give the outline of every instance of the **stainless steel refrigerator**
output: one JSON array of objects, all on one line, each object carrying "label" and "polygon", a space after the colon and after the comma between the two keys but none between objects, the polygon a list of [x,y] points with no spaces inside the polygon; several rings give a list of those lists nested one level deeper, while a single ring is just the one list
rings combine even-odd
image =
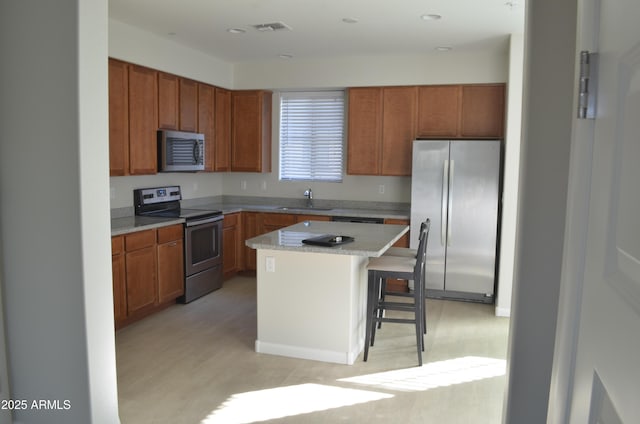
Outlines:
[{"label": "stainless steel refrigerator", "polygon": [[411,218],[411,247],[417,248],[420,223],[427,218],[432,219],[427,248],[426,281],[427,296],[493,303],[494,298],[497,251],[501,164],[501,140],[415,140],[413,144]]}]

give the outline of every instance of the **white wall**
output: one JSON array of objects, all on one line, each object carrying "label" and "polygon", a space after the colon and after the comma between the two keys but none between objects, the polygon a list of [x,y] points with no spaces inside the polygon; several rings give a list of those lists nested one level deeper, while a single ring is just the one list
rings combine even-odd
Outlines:
[{"label": "white wall", "polygon": [[233,88],[234,71],[232,65],[198,51],[177,43],[169,38],[164,38],[116,20],[109,19],[109,41],[108,52],[109,56],[115,58],[171,73],[221,87],[228,88]]},{"label": "white wall", "polygon": [[507,119],[504,153],[502,219],[501,226],[500,247],[501,251],[498,275],[498,290],[496,300],[496,316],[510,316],[511,312],[512,290],[515,261],[514,257],[517,226],[518,188],[519,184],[521,132],[522,122],[522,95],[524,48],[524,35],[512,35],[510,41],[509,68],[509,75],[507,89],[506,115]]},{"label": "white wall", "polygon": [[295,59],[254,64],[235,64],[234,81],[234,89],[251,89],[260,88],[277,89],[393,85],[404,85],[497,82],[505,82],[507,77],[507,52],[460,52],[453,51],[444,53],[433,53],[410,56],[358,56],[304,60]]},{"label": "white wall", "polygon": [[2,279],[7,351],[12,399],[36,399],[70,401],[70,409],[40,411],[36,409],[15,410],[13,418],[16,423],[118,423],[118,416],[112,295],[108,187],[108,152],[107,27],[107,0],[44,2],[0,2],[0,49],[2,56],[2,77],[0,81],[0,126],[3,132],[0,155],[0,219]]},{"label": "white wall", "polygon": [[574,112],[574,75],[576,60],[576,28],[577,0],[559,2],[552,0],[538,0],[527,4],[527,29],[525,45],[525,82],[523,120],[523,144],[521,153],[520,196],[518,209],[515,276],[507,369],[508,388],[503,422],[523,424],[547,423],[547,416],[563,256],[572,127]]}]

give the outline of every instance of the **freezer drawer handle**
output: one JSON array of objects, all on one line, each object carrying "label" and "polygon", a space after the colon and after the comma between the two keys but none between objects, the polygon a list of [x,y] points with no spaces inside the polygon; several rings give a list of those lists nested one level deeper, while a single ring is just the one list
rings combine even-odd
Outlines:
[{"label": "freezer drawer handle", "polygon": [[[448,230],[447,235],[447,245],[451,247],[452,239],[452,230],[453,198],[453,193],[451,190],[448,195],[448,214],[449,218],[447,221],[447,226]],[[451,159],[450,163],[449,176],[449,187],[452,187],[454,182],[455,165],[455,161]]]},{"label": "freezer drawer handle", "polygon": [[449,164],[449,160],[444,160],[443,169],[442,191],[441,194],[442,199],[441,200],[441,245],[444,246],[446,241],[446,231],[445,229],[447,225],[447,202],[444,196],[448,196],[448,182]]}]

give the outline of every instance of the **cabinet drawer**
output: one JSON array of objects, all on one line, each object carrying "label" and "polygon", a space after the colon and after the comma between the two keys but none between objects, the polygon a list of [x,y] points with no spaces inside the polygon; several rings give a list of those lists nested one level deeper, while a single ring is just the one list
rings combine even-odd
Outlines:
[{"label": "cabinet drawer", "polygon": [[224,215],[223,228],[227,228],[231,227],[236,226],[238,225],[239,215],[238,213],[232,213],[234,214],[230,214]]},{"label": "cabinet drawer", "polygon": [[124,252],[124,240],[123,236],[116,236],[111,238],[111,245],[112,255],[115,255],[120,254]]},{"label": "cabinet drawer", "polygon": [[295,224],[296,220],[295,215],[289,214],[265,213],[263,215],[263,224],[269,226],[279,226],[284,227],[289,226]]},{"label": "cabinet drawer", "polygon": [[146,230],[126,235],[125,238],[125,247],[126,251],[131,251],[155,245],[156,239],[156,230]]},{"label": "cabinet drawer", "polygon": [[171,226],[159,228],[157,231],[158,243],[160,244],[165,243],[171,241],[179,240],[183,239],[183,224],[177,224]]}]

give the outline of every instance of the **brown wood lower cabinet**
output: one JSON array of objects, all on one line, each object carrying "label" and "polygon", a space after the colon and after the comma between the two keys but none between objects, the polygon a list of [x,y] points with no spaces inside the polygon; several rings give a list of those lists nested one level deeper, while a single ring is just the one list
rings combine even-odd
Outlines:
[{"label": "brown wood lower cabinet", "polygon": [[125,235],[125,248],[126,254],[125,258],[127,305],[127,315],[130,316],[143,312],[148,308],[153,307],[157,301],[157,285],[156,230],[147,230]]},{"label": "brown wood lower cabinet", "polygon": [[184,286],[183,229],[182,223],[176,225],[131,233],[125,235],[112,237],[112,261],[114,304],[114,318],[116,328],[121,328],[150,314],[174,302],[176,298],[183,294]]},{"label": "brown wood lower cabinet", "polygon": [[184,271],[183,226],[180,224],[161,228],[157,230],[158,241],[157,252],[158,282],[158,302],[163,303],[173,301],[184,294]]},{"label": "brown wood lower cabinet", "polygon": [[114,318],[116,322],[120,322],[126,318],[127,314],[126,283],[125,263],[124,240],[124,236],[117,236],[112,238],[112,269],[113,287],[114,309]]},{"label": "brown wood lower cabinet", "polygon": [[[242,212],[243,240],[246,240],[260,235],[258,228],[258,217],[261,213],[251,212]],[[243,258],[244,262],[243,266],[243,270],[254,271],[256,270],[256,251],[243,244],[244,253]]]},{"label": "brown wood lower cabinet", "polygon": [[241,235],[242,226],[241,213],[233,213],[224,215],[223,228],[223,279],[226,280],[235,275],[242,267],[242,252]]}]

